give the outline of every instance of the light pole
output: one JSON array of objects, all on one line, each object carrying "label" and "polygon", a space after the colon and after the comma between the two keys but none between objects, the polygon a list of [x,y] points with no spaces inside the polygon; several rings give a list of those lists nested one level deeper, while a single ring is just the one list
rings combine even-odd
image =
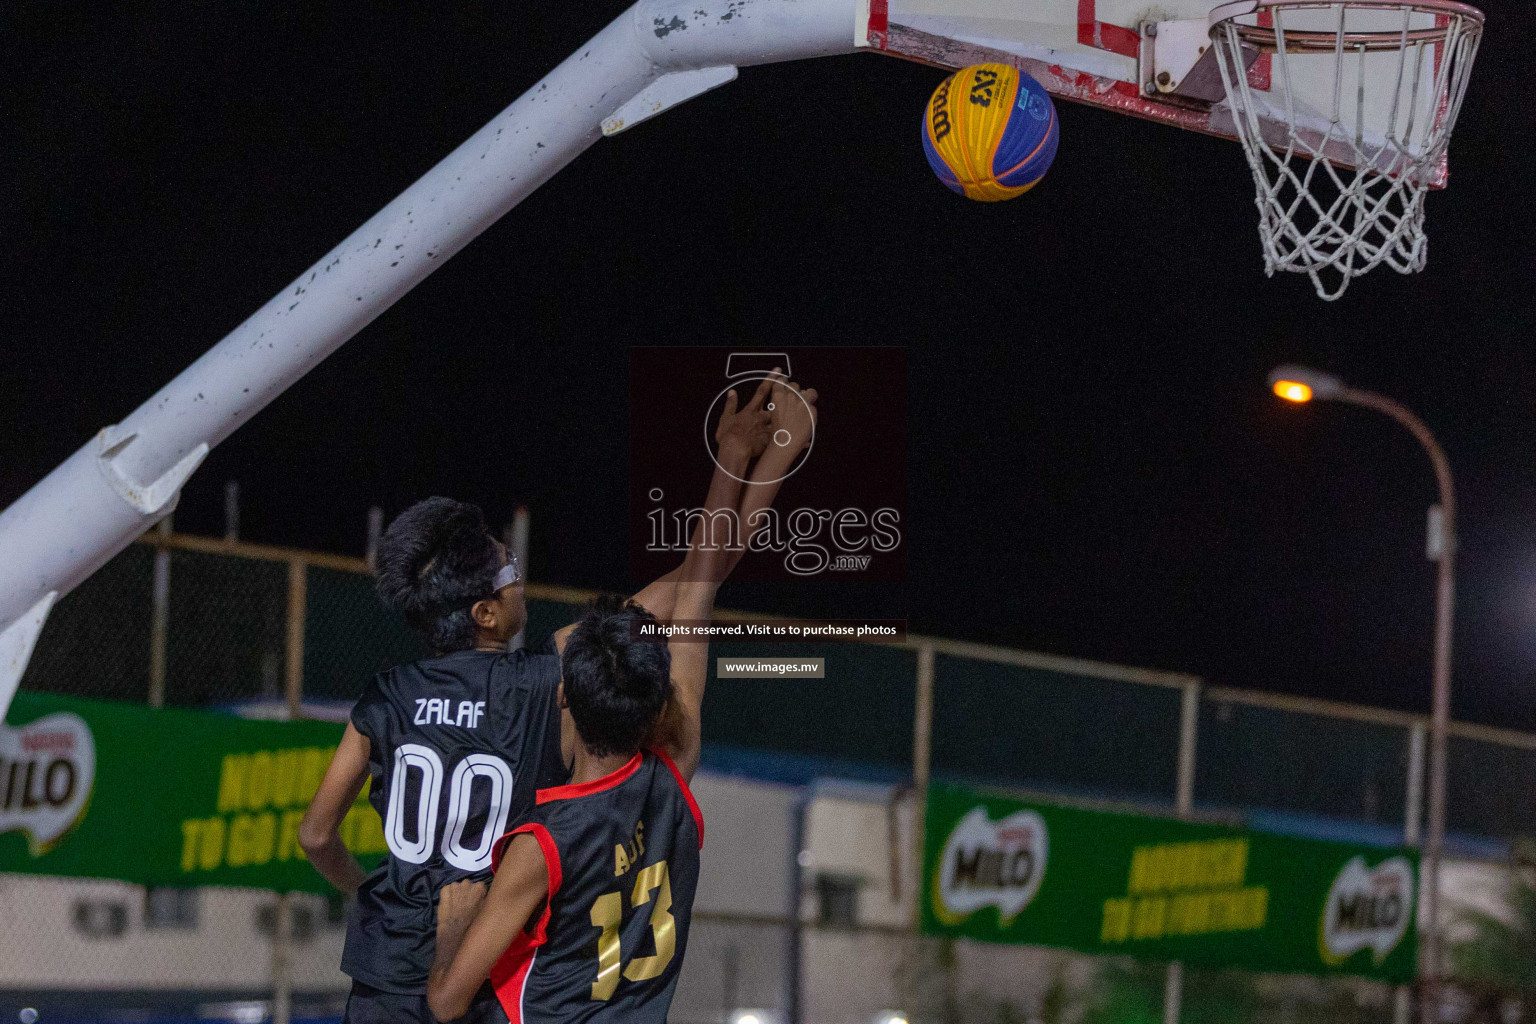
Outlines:
[{"label": "light pole", "polygon": [[1339,378],[1307,367],[1288,365],[1276,368],[1268,378],[1275,395],[1299,404],[1313,399],[1349,402],[1385,413],[1407,428],[1421,442],[1433,465],[1439,489],[1440,504],[1430,509],[1427,554],[1438,563],[1430,750],[1427,836],[1424,848],[1424,896],[1428,921],[1425,955],[1426,976],[1421,999],[1421,1019],[1432,1024],[1434,997],[1441,971],[1441,934],[1439,922],[1439,874],[1445,827],[1447,729],[1448,725],[1454,592],[1455,510],[1452,474],[1443,450],[1426,425],[1408,409],[1385,396],[1345,386]]}]

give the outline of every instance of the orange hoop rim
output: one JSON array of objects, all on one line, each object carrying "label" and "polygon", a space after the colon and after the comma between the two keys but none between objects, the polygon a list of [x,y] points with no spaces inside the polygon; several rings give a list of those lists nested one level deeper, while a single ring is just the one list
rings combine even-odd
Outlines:
[{"label": "orange hoop rim", "polygon": [[[1455,0],[1239,0],[1213,8],[1207,20],[1212,34],[1220,26],[1229,22],[1242,41],[1266,53],[1279,53],[1279,34],[1273,26],[1234,23],[1233,19],[1250,14],[1275,13],[1284,10],[1328,10],[1336,8],[1383,11],[1409,11],[1435,16],[1446,21],[1431,28],[1416,29],[1405,32],[1349,31],[1342,33],[1344,47],[1349,50],[1375,52],[1401,50],[1406,46],[1442,43],[1449,37],[1452,24],[1460,23],[1464,34],[1479,35],[1486,18],[1481,10]],[[1332,53],[1339,47],[1340,33],[1334,31],[1307,30],[1303,31],[1282,31],[1288,53]]]}]

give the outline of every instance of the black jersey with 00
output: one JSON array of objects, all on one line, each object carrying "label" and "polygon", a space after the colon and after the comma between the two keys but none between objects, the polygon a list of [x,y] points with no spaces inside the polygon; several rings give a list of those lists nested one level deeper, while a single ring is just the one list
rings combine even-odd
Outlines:
[{"label": "black jersey with 00", "polygon": [[424,993],[434,951],[436,896],[443,886],[464,877],[490,873],[492,843],[532,808],[536,790],[564,781],[567,773],[560,757],[559,662],[552,654],[463,651],[390,669],[370,682],[352,711],[351,722],[370,742],[370,802],[382,818],[389,854],[360,887],[350,920],[341,969],[353,978],[385,992]]}]

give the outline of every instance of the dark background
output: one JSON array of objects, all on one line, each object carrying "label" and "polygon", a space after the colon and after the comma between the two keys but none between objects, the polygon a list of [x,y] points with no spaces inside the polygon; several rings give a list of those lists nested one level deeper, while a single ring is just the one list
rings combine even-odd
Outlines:
[{"label": "dark background", "polygon": [[[770,536],[788,548],[744,556],[731,578],[756,582],[796,581],[785,563],[792,550],[802,552],[796,563],[802,567],[817,565],[813,544],[832,558],[841,553],[869,555],[867,568],[852,575],[862,584],[905,582],[908,523],[906,348],[865,346],[782,346],[775,357],[769,350],[693,347],[636,347],[630,353],[629,582],[635,589],[677,567],[682,557],[676,550],[653,551],[656,510],[666,514],[665,544],[687,548],[687,532],[675,518],[681,511],[702,506],[715,468],[713,432],[724,407],[728,360],[734,351],[747,356],[731,364],[742,406],[752,401],[760,379],[777,365],[786,365],[794,379],[836,398],[837,417],[813,436],[812,448],[793,463],[772,508],[779,522]],[[891,550],[877,551],[867,542],[859,552],[834,540],[832,524],[796,513],[856,510],[864,515],[865,527],[847,526],[843,533],[850,544],[875,537],[867,522],[879,508],[894,510],[899,541]],[[848,571],[828,569],[801,586],[850,575]],[[660,502],[649,499],[653,488],[663,491]],[[706,414],[711,445],[704,448]],[[795,529],[805,540],[791,545]]]},{"label": "dark background", "polygon": [[[224,444],[185,489],[177,528],[219,533],[224,480],[241,481],[245,538],[361,554],[369,504],[394,512],[431,492],[478,500],[500,521],[521,501],[533,510],[533,579],[610,588],[626,584],[628,347],[640,344],[883,344],[910,348],[908,584],[729,585],[721,603],[805,615],[909,617],[914,630],[1201,674],[1211,681],[1423,710],[1428,706],[1433,567],[1422,550],[1434,479],[1414,439],[1385,417],[1344,406],[1283,407],[1263,386],[1276,362],[1307,361],[1408,403],[1438,431],[1457,473],[1463,505],[1454,714],[1536,728],[1535,368],[1530,353],[1533,106],[1524,99],[1534,33],[1513,0],[1488,0],[1489,31],[1452,148],[1452,188],[1429,197],[1430,265],[1413,279],[1378,268],[1333,305],[1317,301],[1306,278],[1263,278],[1249,176],[1237,145],[1063,103],[1061,153],[1040,187],[1006,205],[969,204],[933,179],[917,139],[922,108],[941,72],[869,54],[743,70],[739,81],[592,149]],[[0,214],[6,264],[0,304],[0,503],[10,502],[104,425],[121,418],[619,12],[623,4],[450,4],[17,7],[0,60],[6,172]],[[820,408],[834,422],[840,398],[826,393]]]}]

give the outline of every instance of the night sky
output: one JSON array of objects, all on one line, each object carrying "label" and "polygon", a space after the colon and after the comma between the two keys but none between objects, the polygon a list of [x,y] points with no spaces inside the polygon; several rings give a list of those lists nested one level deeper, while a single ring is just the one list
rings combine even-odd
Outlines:
[{"label": "night sky", "polygon": [[[1429,197],[1429,268],[1407,279],[1380,268],[1325,305],[1304,277],[1263,278],[1250,178],[1237,145],[1062,102],[1060,155],[1039,188],[1006,205],[969,204],[932,177],[917,139],[922,108],[941,71],[868,54],[742,70],[739,81],[594,147],[215,451],[183,494],[178,529],[221,533],[223,481],[241,481],[246,539],[361,554],[369,505],[393,512],[433,492],[479,501],[498,523],[520,502],[533,510],[532,578],[588,587],[627,588],[628,347],[638,345],[897,345],[909,348],[907,583],[728,584],[720,603],[807,616],[909,617],[913,630],[1203,675],[1208,681],[1427,711],[1434,566],[1424,558],[1425,507],[1436,498],[1430,466],[1411,436],[1383,416],[1347,406],[1283,407],[1264,387],[1274,364],[1306,361],[1409,404],[1439,433],[1456,473],[1463,508],[1453,710],[1458,717],[1536,729],[1536,365],[1532,352],[1533,108],[1513,93],[1536,39],[1525,10],[1498,0],[1452,149],[1452,188]],[[0,315],[0,505],[13,500],[104,425],[120,419],[623,9],[621,3],[535,3],[149,6],[13,9],[0,108],[8,141],[0,219],[7,263]],[[837,423],[839,396],[823,394],[823,420]]]}]

